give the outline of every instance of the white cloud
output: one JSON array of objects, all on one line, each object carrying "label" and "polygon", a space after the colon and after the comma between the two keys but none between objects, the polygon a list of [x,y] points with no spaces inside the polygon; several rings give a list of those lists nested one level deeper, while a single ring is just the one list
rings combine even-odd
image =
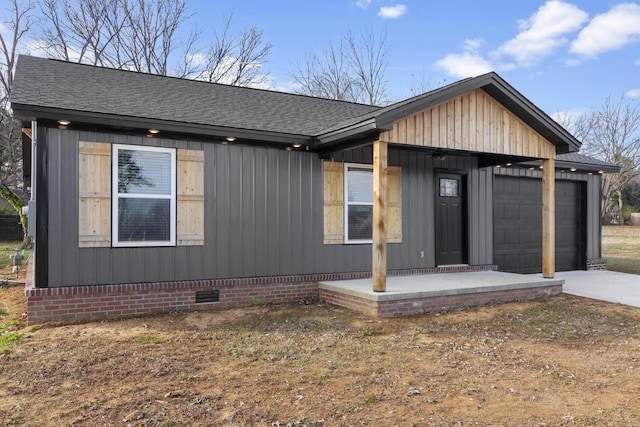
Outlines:
[{"label": "white cloud", "polygon": [[[43,40],[37,39],[31,39],[25,45],[27,54],[35,56],[61,59],[65,59],[65,55],[60,50],[53,48]],[[88,51],[83,54],[81,50],[75,46],[69,45],[66,50],[66,56],[70,62],[80,62],[81,55],[83,60],[81,62],[92,64],[93,62],[94,56]]]},{"label": "white cloud", "polygon": [[377,15],[385,19],[393,19],[398,18],[405,14],[407,10],[406,6],[402,4],[395,4],[397,5],[386,7],[381,7]]},{"label": "white cloud", "polygon": [[627,91],[624,96],[626,97],[633,98],[640,98],[640,89],[633,89],[628,91]]},{"label": "white cloud", "polygon": [[521,66],[530,66],[553,52],[558,48],[568,43],[565,35],[579,30],[584,22],[588,19],[588,14],[574,5],[558,0],[549,0],[536,11],[528,20],[518,20],[520,32],[516,37],[502,44],[493,54],[498,57],[505,55],[512,57]]},{"label": "white cloud", "polygon": [[574,127],[579,119],[586,114],[584,110],[574,109],[572,110],[560,111],[550,115],[555,121],[566,129],[571,132]]},{"label": "white cloud", "polygon": [[1,21],[0,23],[0,33],[4,33],[9,31],[9,30]]},{"label": "white cloud", "polygon": [[477,52],[477,47],[473,46],[479,46],[480,40],[478,39],[465,40],[465,52],[461,54],[448,54],[434,64],[445,71],[449,74],[459,78],[463,78],[475,76],[489,72],[492,70],[491,64]]},{"label": "white cloud", "polygon": [[612,8],[607,12],[596,16],[579,34],[576,40],[572,41],[571,52],[588,57],[595,57],[599,54],[605,52],[618,49],[627,44],[640,41],[640,5],[636,3],[621,3]]},{"label": "white cloud", "polygon": [[357,6],[364,9],[368,8],[368,7],[372,2],[372,0],[357,0],[356,2],[356,6]]},{"label": "white cloud", "polygon": [[574,58],[570,58],[565,60],[565,64],[567,67],[571,67],[578,66],[582,64],[582,61],[579,60]]},{"label": "white cloud", "polygon": [[489,72],[493,70],[506,71],[514,69],[516,65],[509,63],[503,63],[499,61],[492,62],[480,54],[479,51],[485,41],[479,38],[464,40],[463,47],[464,52],[460,54],[451,53],[446,55],[435,63],[436,67],[440,68],[449,74],[459,78],[463,78],[475,76]]}]

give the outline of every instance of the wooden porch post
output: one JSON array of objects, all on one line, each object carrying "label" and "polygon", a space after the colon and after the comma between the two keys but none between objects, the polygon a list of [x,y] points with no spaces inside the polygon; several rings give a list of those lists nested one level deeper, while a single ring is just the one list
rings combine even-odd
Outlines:
[{"label": "wooden porch post", "polygon": [[544,278],[554,278],[555,268],[555,159],[543,159],[543,187],[542,191],[543,205],[542,227],[543,229],[542,246],[542,269]]},{"label": "wooden porch post", "polygon": [[387,239],[387,160],[388,146],[387,142],[381,141],[375,141],[373,149],[373,206],[372,239],[372,267],[373,291],[378,292],[382,292],[386,291],[387,259],[386,255]]}]

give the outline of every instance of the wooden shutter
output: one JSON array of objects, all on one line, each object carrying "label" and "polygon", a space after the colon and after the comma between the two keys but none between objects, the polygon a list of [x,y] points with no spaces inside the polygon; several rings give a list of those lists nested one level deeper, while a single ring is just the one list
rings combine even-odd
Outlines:
[{"label": "wooden shutter", "polygon": [[[324,244],[344,244],[344,164],[337,162],[323,162],[324,201]],[[389,166],[387,170],[388,176],[387,243],[402,243],[402,175],[400,167]]]},{"label": "wooden shutter", "polygon": [[395,166],[389,166],[387,169],[387,243],[402,243],[402,168]]},{"label": "wooden shutter", "polygon": [[323,162],[324,223],[324,244],[340,244],[344,243],[344,167],[343,163],[333,162]]},{"label": "wooden shutter", "polygon": [[111,143],[81,142],[79,144],[79,247],[111,247]]},{"label": "wooden shutter", "polygon": [[177,245],[182,246],[190,245],[191,246],[204,245],[204,151],[198,150],[189,150],[179,149],[177,152],[177,210],[176,215],[177,225],[176,229],[177,235]]}]

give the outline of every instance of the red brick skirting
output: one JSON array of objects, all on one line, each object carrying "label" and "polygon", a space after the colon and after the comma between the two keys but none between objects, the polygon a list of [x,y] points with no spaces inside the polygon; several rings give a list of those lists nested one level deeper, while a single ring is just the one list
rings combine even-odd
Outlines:
[{"label": "red brick skirting", "polygon": [[[209,309],[249,306],[258,303],[275,304],[319,299],[318,282],[367,278],[371,277],[371,272],[340,273],[202,280],[148,283],[39,288],[32,287],[28,282],[25,292],[27,300],[27,324],[35,324],[53,321],[83,321],[96,319],[140,316],[164,312],[200,309],[205,307]],[[465,266],[389,271],[388,276],[396,276],[460,271],[475,271],[496,270],[494,265],[486,266]],[[196,303],[196,292],[218,291],[218,302]]]},{"label": "red brick skirting", "polygon": [[[249,284],[239,283],[230,280],[223,284],[215,280],[92,286],[51,288],[27,288],[25,291],[27,299],[27,319],[28,325],[52,321],[82,321],[103,318],[115,318],[147,315],[155,313],[210,308],[227,308],[267,303],[273,304],[306,300],[318,300],[318,282],[273,282],[268,284],[258,283]],[[219,290],[219,302],[196,303],[196,292],[208,291]]]}]

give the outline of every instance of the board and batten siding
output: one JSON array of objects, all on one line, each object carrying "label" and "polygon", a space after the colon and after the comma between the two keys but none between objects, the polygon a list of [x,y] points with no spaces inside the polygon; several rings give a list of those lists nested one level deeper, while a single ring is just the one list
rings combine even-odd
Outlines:
[{"label": "board and batten siding", "polygon": [[[47,257],[41,265],[48,265],[48,281],[36,285],[52,287],[242,277],[271,276],[296,274],[371,271],[371,244],[325,245],[323,241],[323,160],[313,153],[254,146],[212,144],[194,141],[39,127],[38,144],[44,148],[41,159],[46,158],[46,180],[42,180],[46,193],[40,193],[48,214],[48,236],[38,248],[37,257]],[[80,247],[80,225],[79,141],[139,145],[151,145],[204,152],[204,244],[172,247]],[[470,189],[487,185],[481,174],[473,173],[477,161],[472,157],[449,156],[444,160],[435,160],[426,153],[390,148],[388,164],[402,168],[402,243],[388,245],[388,270],[434,267],[434,190],[435,169],[454,169],[467,174]],[[470,218],[480,214],[479,226],[470,225],[470,235],[479,242],[489,237],[490,227],[483,227],[487,220],[486,205],[470,200]],[[330,161],[372,164],[371,146],[336,154]],[[491,262],[491,254],[474,243],[470,248],[470,258],[482,264]]]},{"label": "board and batten siding", "polygon": [[[389,269],[408,268],[435,267],[435,193],[436,189],[435,176],[436,171],[451,171],[460,173],[467,177],[468,209],[469,263],[476,265],[493,264],[493,215],[492,192],[493,174],[491,168],[477,169],[477,160],[471,156],[460,156],[450,155],[440,160],[434,158],[428,153],[411,150],[396,149],[390,146],[388,157],[389,165],[400,166],[402,171],[401,180],[402,184],[402,245],[393,244],[388,246],[387,253]],[[373,159],[372,146],[367,146],[332,154],[330,160],[336,162],[371,164]]]},{"label": "board and batten siding", "polygon": [[400,144],[489,153],[538,158],[556,158],[556,147],[480,88],[470,92],[395,121],[391,130],[381,133],[380,140]]}]

